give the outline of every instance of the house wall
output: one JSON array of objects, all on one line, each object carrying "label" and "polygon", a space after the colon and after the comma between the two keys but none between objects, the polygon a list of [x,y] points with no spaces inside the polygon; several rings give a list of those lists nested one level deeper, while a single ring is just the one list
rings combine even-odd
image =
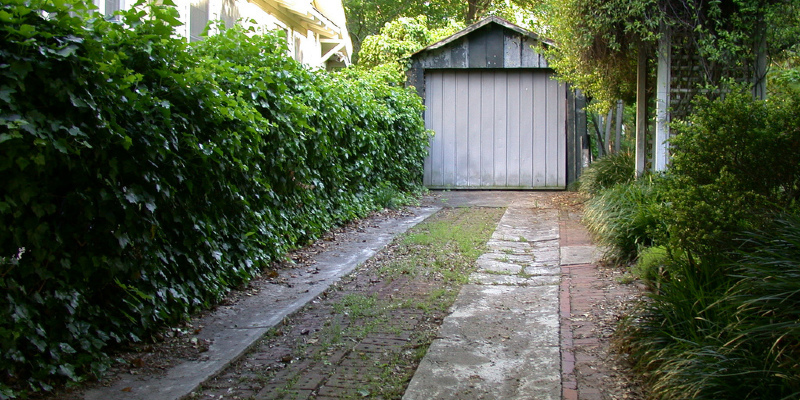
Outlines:
[{"label": "house wall", "polygon": [[[256,1],[238,0],[174,0],[180,15],[179,20],[184,24],[176,28],[176,33],[193,41],[203,40],[202,34],[209,21],[222,20],[228,27],[237,22],[255,28],[256,32],[279,31],[285,32],[290,55],[296,60],[311,67],[326,68],[326,62],[320,58],[331,46],[322,43],[320,35],[310,30],[293,28],[278,17],[266,11],[258,5]],[[94,0],[100,12],[111,19],[114,12],[131,6],[135,0]],[[328,5],[328,9],[335,9],[337,5],[341,8],[341,3],[337,0]],[[334,12],[336,20],[343,19],[344,11],[342,7],[341,16]],[[209,34],[217,33],[213,29]],[[349,45],[349,36],[345,40]]]}]

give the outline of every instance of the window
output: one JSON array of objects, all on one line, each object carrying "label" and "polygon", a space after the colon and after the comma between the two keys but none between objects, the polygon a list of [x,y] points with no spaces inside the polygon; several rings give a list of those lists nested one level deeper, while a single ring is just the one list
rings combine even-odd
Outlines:
[{"label": "window", "polygon": [[97,5],[99,12],[104,15],[107,20],[115,21],[119,22],[119,17],[114,15],[118,11],[123,10],[125,6],[125,0],[95,0],[95,5]]},{"label": "window", "polygon": [[202,35],[209,21],[209,0],[193,0],[190,5],[189,32],[189,37],[190,43],[204,39]]}]

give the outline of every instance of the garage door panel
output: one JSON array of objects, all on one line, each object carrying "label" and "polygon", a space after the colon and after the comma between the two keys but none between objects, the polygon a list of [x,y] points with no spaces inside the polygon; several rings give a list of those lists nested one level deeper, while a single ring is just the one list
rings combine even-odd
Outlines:
[{"label": "garage door panel", "polygon": [[541,70],[480,70],[450,71],[430,71],[426,76],[426,126],[437,132],[432,140],[429,155],[426,161],[424,182],[432,188],[563,188],[566,180],[566,87],[550,78],[548,72]]},{"label": "garage door panel", "polygon": [[[566,151],[567,141],[566,126],[564,125],[559,129],[557,149],[560,149],[556,152],[557,158],[556,164],[558,169],[557,175],[558,179],[555,186],[566,187],[567,165],[567,156]],[[558,106],[558,121],[566,121],[567,117],[566,88],[566,83],[557,82],[557,92],[556,96],[565,100],[556,102]]]},{"label": "garage door panel", "polygon": [[519,186],[524,187],[534,187],[533,176],[533,144],[534,135],[530,134],[533,128],[533,121],[534,99],[533,93],[534,89],[534,74],[522,74],[520,82],[520,108],[519,112],[520,124],[520,181]]},{"label": "garage door panel", "polygon": [[543,74],[539,74],[535,76],[534,89],[535,105],[533,108],[533,143],[532,152],[534,161],[533,166],[534,181],[533,182],[534,187],[542,187],[547,186],[546,176],[547,172],[547,166],[551,160],[548,160],[547,125],[547,76]]},{"label": "garage door panel", "polygon": [[458,169],[464,166],[457,165],[458,154],[463,150],[452,145],[454,143],[458,143],[459,129],[462,122],[457,117],[458,104],[456,102],[458,98],[458,88],[454,89],[457,82],[455,72],[450,71],[445,73],[442,85],[444,106],[443,113],[441,117],[444,122],[442,129],[443,132],[442,139],[444,143],[443,170],[443,174],[444,184],[452,185],[456,180]]},{"label": "garage door panel", "polygon": [[507,141],[507,160],[505,169],[506,171],[506,187],[518,187],[520,183],[520,98],[520,79],[521,75],[518,71],[508,72],[507,85],[508,96],[507,121],[507,129],[506,133]]},{"label": "garage door panel", "polygon": [[471,187],[479,186],[480,182],[480,157],[481,151],[480,147],[481,127],[481,106],[483,102],[482,95],[482,90],[481,71],[470,71],[468,77],[468,85],[469,89],[468,102],[468,124],[467,149],[463,163],[459,162],[459,166],[465,165],[466,177],[465,181],[459,183]]},{"label": "garage door panel", "polygon": [[[443,104],[441,97],[442,75],[436,74],[429,77],[427,88],[428,105],[426,108],[424,117],[426,122],[426,127],[434,131],[437,136],[441,136],[442,122],[441,118],[431,118],[435,115],[439,116],[443,115],[441,108]],[[429,150],[428,155],[424,164],[424,171],[423,184],[430,187],[443,185],[442,173],[443,163],[443,141],[438,137],[431,137],[429,140]],[[433,107],[437,107],[436,111]]]},{"label": "garage door panel", "polygon": [[507,156],[507,135],[508,81],[508,74],[495,74],[493,114],[494,121],[493,132],[494,141],[493,164],[493,176],[490,181],[484,182],[486,186],[491,186],[495,185],[502,186],[507,186],[506,172]]},{"label": "garage door panel", "polygon": [[[558,101],[552,101],[558,98],[558,85],[557,81],[551,80],[546,81],[546,96],[544,100],[548,120],[551,121],[557,120],[559,115],[558,106]],[[549,186],[558,186],[558,152],[552,150],[547,152],[548,155],[546,176],[546,180],[545,184]],[[558,145],[558,135],[546,135],[546,147],[549,149],[557,149]]]},{"label": "garage door panel", "polygon": [[480,161],[480,179],[479,186],[486,186],[490,187],[495,185],[494,178],[494,171],[495,167],[494,162],[495,144],[497,140],[495,129],[495,112],[494,103],[495,95],[499,88],[496,84],[496,77],[503,75],[493,73],[490,71],[483,71],[481,75],[482,98],[481,105],[481,118],[480,141],[478,154]]}]

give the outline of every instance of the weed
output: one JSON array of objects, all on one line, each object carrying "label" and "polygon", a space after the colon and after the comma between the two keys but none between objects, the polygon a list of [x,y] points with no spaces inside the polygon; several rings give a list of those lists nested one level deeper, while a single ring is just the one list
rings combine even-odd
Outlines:
[{"label": "weed", "polygon": [[633,283],[636,279],[634,275],[630,273],[626,273],[621,276],[616,278],[615,281],[619,284],[623,284],[625,285]]}]

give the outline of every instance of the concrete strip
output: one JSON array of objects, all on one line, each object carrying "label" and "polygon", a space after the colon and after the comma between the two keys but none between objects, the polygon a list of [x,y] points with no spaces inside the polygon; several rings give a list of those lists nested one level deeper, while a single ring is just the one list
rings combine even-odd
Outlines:
[{"label": "concrete strip", "polygon": [[560,278],[558,239],[558,212],[553,209],[540,209],[536,196],[514,198],[487,245],[489,250],[477,262],[478,270],[469,277],[471,283],[463,287],[431,346],[421,362],[404,395],[403,400],[454,399],[530,399],[555,400],[561,397],[561,362],[559,338],[559,288]]},{"label": "concrete strip", "polygon": [[470,275],[469,281],[472,283],[488,285],[522,286],[534,286],[557,285],[560,281],[560,274],[558,275],[540,276],[527,278],[528,277],[513,275],[506,275],[487,273],[474,273]]},{"label": "concrete strip", "polygon": [[111,385],[90,390],[85,393],[84,399],[89,400],[119,399],[124,400],[171,400],[185,398],[202,383],[220,372],[243,353],[269,329],[319,295],[335,282],[371,257],[390,242],[393,238],[438,211],[442,207],[413,208],[414,216],[396,219],[387,219],[353,236],[350,240],[320,253],[313,257],[314,264],[312,269],[305,271],[296,269],[282,272],[288,283],[280,285],[267,282],[262,283],[257,294],[228,307],[219,307],[215,312],[201,320],[199,324],[204,327],[198,338],[210,340],[212,344],[201,360],[182,363],[170,369],[162,377],[126,375]]},{"label": "concrete strip", "polygon": [[560,248],[561,265],[595,264],[601,260],[603,255],[603,251],[592,244],[587,246],[567,246]]}]

